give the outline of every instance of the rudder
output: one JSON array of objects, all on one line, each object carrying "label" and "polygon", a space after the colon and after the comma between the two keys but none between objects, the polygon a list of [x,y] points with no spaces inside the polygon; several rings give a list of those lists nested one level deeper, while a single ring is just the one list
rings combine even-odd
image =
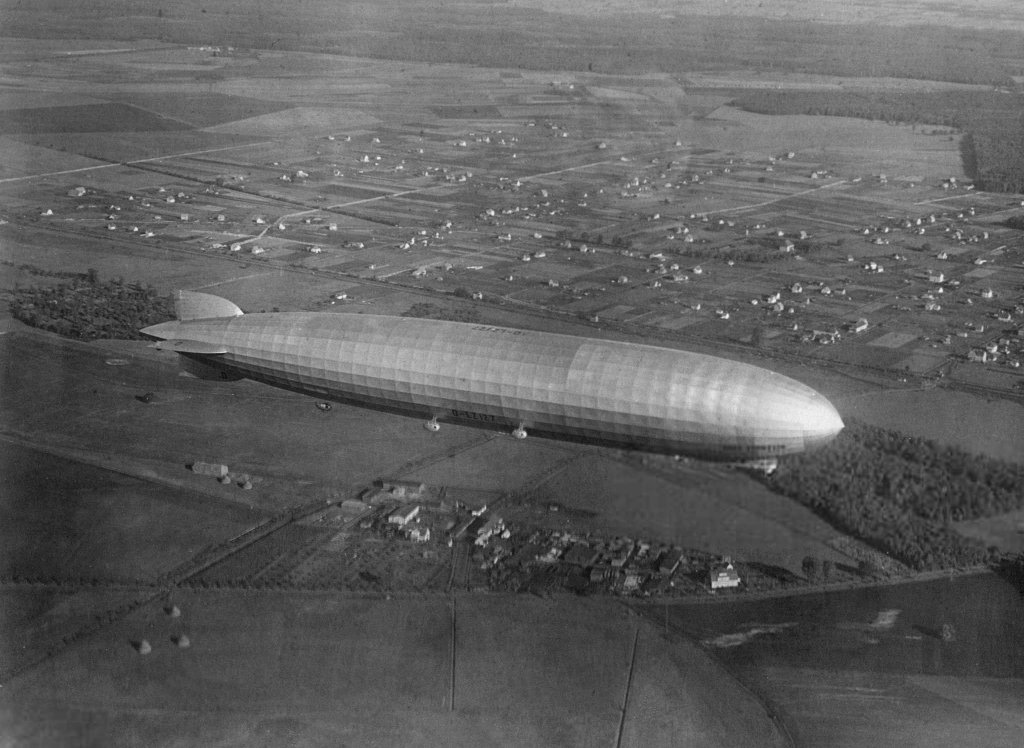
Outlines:
[{"label": "rudder", "polygon": [[175,300],[175,309],[177,318],[182,321],[240,316],[244,314],[241,309],[231,301],[215,295],[189,291],[178,291]]}]

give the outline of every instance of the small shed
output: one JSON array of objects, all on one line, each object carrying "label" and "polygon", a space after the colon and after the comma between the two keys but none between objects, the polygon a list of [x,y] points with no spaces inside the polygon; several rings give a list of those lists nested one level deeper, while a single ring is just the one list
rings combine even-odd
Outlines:
[{"label": "small shed", "polygon": [[425,483],[414,481],[395,479],[381,479],[374,481],[374,485],[394,498],[405,499],[412,499],[417,498],[423,495],[427,488]]},{"label": "small shed", "polygon": [[418,505],[400,507],[391,512],[388,517],[388,523],[400,526],[404,526],[414,519],[420,513],[420,506]]},{"label": "small shed", "polygon": [[408,538],[417,542],[428,542],[431,537],[431,532],[429,527],[421,525],[414,525],[408,529]]}]

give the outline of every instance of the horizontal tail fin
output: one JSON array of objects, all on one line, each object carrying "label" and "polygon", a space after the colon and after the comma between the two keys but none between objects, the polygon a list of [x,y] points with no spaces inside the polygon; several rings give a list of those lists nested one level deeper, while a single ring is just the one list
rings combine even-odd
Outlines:
[{"label": "horizontal tail fin", "polygon": [[243,312],[239,307],[230,301],[214,295],[189,291],[179,291],[176,296],[175,307],[177,317],[180,321],[241,316]]},{"label": "horizontal tail fin", "polygon": [[184,339],[167,339],[156,342],[153,347],[159,350],[168,350],[180,353],[188,353],[210,355],[226,354],[228,350],[226,346],[213,344],[204,342]]}]

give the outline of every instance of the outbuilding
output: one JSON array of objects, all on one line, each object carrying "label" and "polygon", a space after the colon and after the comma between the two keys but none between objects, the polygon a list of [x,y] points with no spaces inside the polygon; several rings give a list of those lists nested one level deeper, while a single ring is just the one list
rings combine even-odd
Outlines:
[{"label": "outbuilding", "polygon": [[427,489],[426,484],[416,481],[393,479],[379,479],[374,481],[374,485],[382,491],[386,492],[395,498],[404,499],[419,498]]},{"label": "outbuilding", "polygon": [[713,565],[710,570],[710,585],[712,590],[727,588],[734,588],[739,586],[741,581],[740,577],[734,566],[730,560],[727,559],[719,564]]},{"label": "outbuilding", "polygon": [[429,527],[421,525],[413,525],[407,529],[408,539],[418,542],[428,542],[431,537],[431,532]]},{"label": "outbuilding", "polygon": [[415,518],[420,512],[420,505],[412,505],[400,507],[392,511],[388,517],[388,523],[397,525],[403,527]]}]

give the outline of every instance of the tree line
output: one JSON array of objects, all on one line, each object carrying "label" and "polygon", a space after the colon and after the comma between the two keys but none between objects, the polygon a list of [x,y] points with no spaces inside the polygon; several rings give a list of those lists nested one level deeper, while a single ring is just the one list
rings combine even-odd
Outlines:
[{"label": "tree line", "polygon": [[9,304],[12,316],[25,324],[72,338],[91,340],[99,338],[142,339],[139,329],[174,319],[174,304],[170,295],[161,295],[153,286],[127,283],[121,277],[102,282],[95,270],[91,269],[84,275],[77,276],[66,282],[51,286],[17,287]]},{"label": "tree line", "polygon": [[786,91],[759,90],[741,92],[732,103],[741,108],[761,114],[798,114],[851,117],[895,123],[949,127],[965,132],[960,149],[964,171],[980,189],[1001,192],[1024,192],[1024,99],[1019,94],[987,90],[967,90],[926,92]]},{"label": "tree line", "polygon": [[951,523],[999,514],[1024,508],[1024,466],[974,454],[927,440],[851,420],[833,443],[819,450],[782,460],[777,471],[765,480],[773,490],[796,499],[814,510],[840,529],[893,556],[919,571],[967,566],[990,562],[998,554],[979,542],[957,533]]}]

